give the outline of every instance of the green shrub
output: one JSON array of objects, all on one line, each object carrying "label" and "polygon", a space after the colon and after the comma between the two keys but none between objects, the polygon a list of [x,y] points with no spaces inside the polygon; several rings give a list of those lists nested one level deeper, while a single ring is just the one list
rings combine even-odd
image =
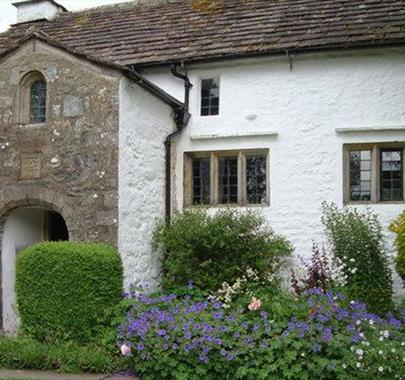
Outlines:
[{"label": "green shrub", "polygon": [[388,257],[383,247],[382,228],[375,214],[371,213],[369,210],[362,212],[352,207],[346,207],[339,210],[334,204],[328,205],[324,203],[322,220],[331,245],[332,253],[335,259],[339,259],[343,264],[343,269],[347,279],[347,290],[350,297],[366,302],[370,310],[374,312],[383,313],[392,307],[392,280]]},{"label": "green shrub", "polygon": [[22,330],[34,338],[43,341],[59,339],[70,340],[80,342],[87,342],[98,338],[105,328],[111,324],[109,319],[113,309],[120,301],[122,293],[122,286],[123,278],[121,261],[118,253],[113,247],[102,244],[93,244],[66,242],[45,242],[26,249],[18,255],[16,267],[16,292]]},{"label": "green shrub", "polygon": [[99,346],[94,345],[86,346],[82,346],[72,343],[57,342],[52,344],[41,343],[32,339],[23,337],[15,338],[0,337],[0,368],[17,369],[44,370],[55,370],[70,373],[90,372],[99,373],[110,373],[114,371],[124,370],[126,365],[124,360],[118,356],[114,356],[109,353]]},{"label": "green shrub", "polygon": [[265,225],[263,217],[251,212],[241,213],[229,210],[224,210],[212,215],[202,211],[196,212],[187,211],[174,217],[171,224],[161,223],[155,232],[155,247],[159,246],[164,252],[163,265],[165,286],[183,285],[190,280],[195,281],[196,285],[205,290],[214,290],[221,286],[223,282],[233,282],[250,268],[261,273],[277,273],[283,258],[291,253],[292,249],[290,244],[282,237],[274,233],[269,227]]},{"label": "green shrub", "polygon": [[390,226],[391,231],[397,234],[395,242],[397,247],[398,253],[395,260],[396,268],[398,273],[405,283],[405,210],[399,216]]}]

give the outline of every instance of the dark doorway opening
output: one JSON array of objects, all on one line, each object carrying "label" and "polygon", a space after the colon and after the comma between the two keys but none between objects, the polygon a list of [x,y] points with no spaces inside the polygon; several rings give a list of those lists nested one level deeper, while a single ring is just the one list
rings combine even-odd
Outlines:
[{"label": "dark doorway opening", "polygon": [[65,222],[63,218],[59,213],[51,211],[47,211],[45,217],[45,236],[46,234],[45,240],[52,241],[65,241],[69,240],[69,235],[67,227]]}]

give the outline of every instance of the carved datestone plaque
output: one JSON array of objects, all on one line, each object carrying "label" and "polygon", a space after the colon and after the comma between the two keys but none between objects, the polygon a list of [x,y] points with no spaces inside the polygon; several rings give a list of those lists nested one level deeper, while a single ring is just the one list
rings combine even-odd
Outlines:
[{"label": "carved datestone plaque", "polygon": [[41,156],[39,155],[23,155],[21,158],[21,167],[20,178],[23,179],[35,179],[40,178],[41,174]]}]

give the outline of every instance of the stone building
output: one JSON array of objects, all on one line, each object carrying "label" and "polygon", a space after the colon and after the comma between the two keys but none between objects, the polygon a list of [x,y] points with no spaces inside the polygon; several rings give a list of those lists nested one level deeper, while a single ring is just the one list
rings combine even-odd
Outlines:
[{"label": "stone building", "polygon": [[405,93],[405,0],[370,1],[358,0],[291,1],[287,0],[177,0],[137,1],[71,13],[53,0],[29,0],[16,3],[18,22],[0,36],[0,194],[1,306],[3,329],[12,330],[16,325],[14,283],[16,254],[23,248],[41,240],[105,241],[118,246],[123,258],[127,284],[140,280],[155,281],[159,274],[159,259],[149,247],[155,221],[185,207],[233,207],[259,209],[275,230],[287,236],[295,246],[297,256],[309,256],[313,240],[323,241],[320,213],[321,201],[369,207],[378,213],[386,231],[389,223],[403,208],[404,201]]}]

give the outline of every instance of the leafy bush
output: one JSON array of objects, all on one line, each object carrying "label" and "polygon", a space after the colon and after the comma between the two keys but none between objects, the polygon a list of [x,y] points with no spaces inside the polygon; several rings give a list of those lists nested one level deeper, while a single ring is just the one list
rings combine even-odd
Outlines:
[{"label": "leafy bush", "polygon": [[351,298],[365,301],[372,312],[386,312],[392,305],[392,280],[388,257],[383,246],[382,228],[375,214],[368,211],[363,212],[351,207],[339,209],[334,205],[324,204],[322,221],[330,242],[333,256],[344,264],[344,273],[347,277],[347,283],[346,287]]},{"label": "leafy bush", "polygon": [[367,311],[365,304],[354,302],[347,303],[342,294],[330,291],[325,294],[321,289],[312,289],[296,300],[289,299],[291,313],[276,316],[271,313],[272,301],[255,300],[262,301],[253,308],[251,303],[240,307],[238,302],[232,303],[232,308],[227,308],[215,298],[205,299],[195,289],[190,289],[190,294],[180,296],[163,292],[148,296],[135,293],[128,295],[125,321],[120,327],[118,344],[123,354],[128,357],[133,371],[145,379],[213,379],[334,379],[398,379],[404,376],[402,363],[405,356],[405,339],[404,320],[397,319],[391,314],[384,319]]},{"label": "leafy bush", "polygon": [[186,212],[176,215],[171,224],[159,224],[155,234],[155,245],[160,247],[164,254],[163,262],[164,278],[165,287],[184,285],[192,278],[198,287],[208,290],[215,290],[220,287],[223,282],[233,282],[249,268],[264,273],[277,273],[284,257],[290,254],[292,249],[289,243],[282,237],[274,233],[269,227],[265,225],[263,217],[253,213],[239,213],[235,211],[226,210],[218,212],[213,216],[205,212]]},{"label": "leafy bush", "polygon": [[112,355],[96,345],[88,346],[83,347],[73,343],[66,343],[58,342],[51,345],[39,342],[29,338],[14,338],[0,337],[0,368],[19,369],[44,370],[57,370],[63,372],[74,373],[85,372],[110,373],[114,371],[124,370],[126,367],[125,360],[117,356]]},{"label": "leafy bush", "polygon": [[396,269],[398,273],[405,283],[405,212],[404,210],[395,221],[391,224],[390,229],[397,234],[395,242],[397,247],[398,253],[395,260],[396,265]]},{"label": "leafy bush", "polygon": [[113,309],[121,301],[123,276],[121,260],[117,252],[113,247],[102,244],[91,244],[67,242],[45,242],[26,249],[18,255],[16,267],[16,292],[22,330],[34,338],[43,341],[59,339],[71,340],[79,342],[86,342],[97,339],[105,327],[110,325],[109,317]]}]

